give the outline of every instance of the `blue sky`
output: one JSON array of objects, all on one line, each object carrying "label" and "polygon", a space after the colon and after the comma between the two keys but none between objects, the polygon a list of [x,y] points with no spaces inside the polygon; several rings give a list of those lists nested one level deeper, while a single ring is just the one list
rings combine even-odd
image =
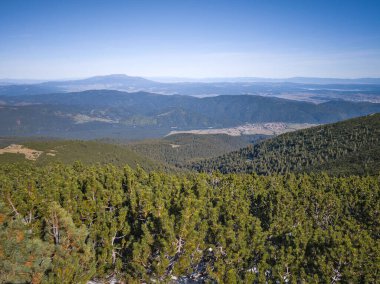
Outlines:
[{"label": "blue sky", "polygon": [[45,79],[74,78],[105,74],[121,73],[140,76],[211,77],[238,77],[242,76],[273,77],[311,76],[322,77],[380,77],[380,1],[318,0],[289,1],[219,0],[161,0],[109,1],[7,0],[0,0],[0,78],[34,78]]}]

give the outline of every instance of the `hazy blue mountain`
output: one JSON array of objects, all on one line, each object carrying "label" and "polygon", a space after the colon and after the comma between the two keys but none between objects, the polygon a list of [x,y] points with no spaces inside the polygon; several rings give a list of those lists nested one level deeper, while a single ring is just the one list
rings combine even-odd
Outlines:
[{"label": "hazy blue mountain", "polygon": [[332,78],[327,78],[305,77],[291,77],[293,78],[288,78],[283,81],[286,82],[298,83],[307,84],[380,84],[380,78],[356,78],[352,79]]},{"label": "hazy blue mountain", "polygon": [[239,95],[246,94],[277,97],[296,100],[318,102],[324,102],[334,100],[361,101],[380,102],[380,79],[374,78],[348,79],[320,78],[305,78],[301,77],[285,79],[245,78],[228,78],[204,79],[199,81],[180,82],[180,78],[173,78],[170,83],[164,83],[146,79],[139,77],[133,77],[120,74],[118,75],[97,76],[85,79],[75,80],[67,80],[46,82],[37,84],[28,84],[4,85],[7,83],[0,84],[0,95],[7,96],[29,95],[64,92],[69,92],[106,89],[132,92],[141,91],[170,95],[174,94],[195,96],[200,97],[220,95]]},{"label": "hazy blue mountain", "polygon": [[107,89],[107,87],[116,88],[128,88],[132,87],[143,88],[147,88],[145,87],[160,85],[160,83],[148,80],[141,77],[135,77],[129,76],[122,74],[111,74],[113,75],[100,76],[96,76],[84,79],[64,81],[46,82],[42,83],[42,85],[56,87],[69,90],[72,87],[77,87],[81,88],[94,87]]},{"label": "hazy blue mountain", "polygon": [[17,84],[15,85],[0,85],[0,96],[14,96],[27,95],[46,94],[60,91],[58,87],[39,84]]},{"label": "hazy blue mountain", "polygon": [[5,79],[0,79],[0,85],[8,85],[25,84],[37,84],[45,82],[45,80],[27,79],[17,79],[3,78]]},{"label": "hazy blue mountain", "polygon": [[148,79],[159,82],[166,83],[181,83],[188,82],[197,83],[195,82],[204,83],[218,83],[222,82],[237,83],[282,83],[286,82],[290,83],[313,84],[380,84],[380,78],[356,78],[352,79],[334,78],[303,77],[279,78],[272,78],[250,77],[232,77],[198,78],[174,77],[149,77]]},{"label": "hazy blue mountain", "polygon": [[0,95],[7,96],[30,95],[51,93],[58,92],[66,92],[104,89],[134,91],[141,90],[147,90],[153,87],[157,88],[163,84],[155,82],[139,77],[135,77],[119,74],[114,74],[116,75],[97,76],[84,79],[72,80],[51,81],[34,84],[18,84],[12,83],[7,85],[6,80],[0,86]]}]

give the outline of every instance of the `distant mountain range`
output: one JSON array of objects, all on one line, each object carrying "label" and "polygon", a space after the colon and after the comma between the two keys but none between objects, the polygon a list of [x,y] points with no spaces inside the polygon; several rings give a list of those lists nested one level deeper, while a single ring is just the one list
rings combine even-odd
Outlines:
[{"label": "distant mountain range", "polygon": [[95,83],[103,83],[107,84],[111,83],[122,84],[135,82],[144,84],[151,83],[218,83],[222,82],[237,83],[284,83],[317,84],[380,84],[380,78],[334,78],[312,77],[301,77],[279,78],[249,77],[221,77],[199,78],[175,77],[146,77],[130,76],[123,74],[112,74],[108,75],[105,75],[76,79],[49,80],[33,79],[14,79],[8,78],[0,79],[0,85],[19,84],[29,84],[52,83],[57,83],[59,84],[65,82],[68,84]]},{"label": "distant mountain range", "polygon": [[65,92],[77,92],[89,90],[95,90],[106,89],[132,92],[141,91],[170,95],[174,94],[195,96],[199,97],[221,95],[238,95],[245,94],[277,97],[298,100],[317,102],[323,102],[333,100],[362,101],[380,102],[380,78],[345,79],[323,78],[308,78],[298,77],[286,79],[244,78],[231,78],[199,79],[199,81],[194,81],[194,79],[178,78],[167,79],[161,78],[164,82],[154,81],[139,77],[133,77],[120,74],[118,75],[98,76],[85,79],[41,82],[26,81],[5,79],[0,81],[0,96],[11,96],[45,94]]},{"label": "distant mountain range", "polygon": [[380,79],[335,79],[313,78],[269,79],[262,83],[260,78],[222,78],[220,82],[187,82],[167,83],[119,74],[119,75],[98,76],[85,79],[42,82],[30,81],[25,84],[21,81],[0,82],[0,136],[52,136],[68,138],[98,138],[105,137],[137,139],[163,136],[171,131],[215,128],[234,127],[250,123],[273,122],[324,124],[373,113],[380,112]]},{"label": "distant mountain range", "polygon": [[168,96],[144,92],[129,93],[112,90],[92,90],[92,91],[15,96],[0,96],[0,136],[24,136],[28,135],[39,136],[53,136],[69,138],[85,138],[118,137],[134,139],[163,136],[173,130],[187,130],[198,129],[232,127],[248,123],[269,122],[312,123],[320,124],[338,121],[358,116],[380,112],[380,104],[364,102],[331,101],[319,104],[269,97],[250,95],[231,95],[200,98],[176,95]]},{"label": "distant mountain range", "polygon": [[289,83],[312,84],[380,84],[380,78],[331,78],[309,77],[301,77],[279,78],[272,78],[250,77],[231,77],[197,78],[175,77],[148,77],[147,79],[159,82],[166,83],[196,82],[203,83],[218,83],[222,82],[239,83],[282,83],[286,82]]}]

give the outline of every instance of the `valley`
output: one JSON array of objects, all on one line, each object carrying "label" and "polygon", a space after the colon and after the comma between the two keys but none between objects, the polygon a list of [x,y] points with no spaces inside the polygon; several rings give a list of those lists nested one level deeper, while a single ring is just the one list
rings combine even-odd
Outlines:
[{"label": "valley", "polygon": [[37,166],[44,166],[58,162],[68,164],[78,161],[88,165],[101,164],[111,164],[121,166],[127,164],[133,168],[140,166],[147,170],[165,170],[173,172],[179,172],[193,170],[204,172],[220,171],[225,174],[230,173],[286,174],[288,172],[321,172],[325,171],[333,175],[366,174],[376,174],[380,167],[378,156],[380,136],[380,118],[378,113],[366,116],[324,125],[271,123],[250,125],[246,127],[219,129],[211,129],[179,132],[174,130],[170,135],[160,138],[137,140],[124,139],[76,140],[55,139],[39,137],[31,138],[25,137],[1,138],[0,143],[0,163],[7,163],[27,161]]}]

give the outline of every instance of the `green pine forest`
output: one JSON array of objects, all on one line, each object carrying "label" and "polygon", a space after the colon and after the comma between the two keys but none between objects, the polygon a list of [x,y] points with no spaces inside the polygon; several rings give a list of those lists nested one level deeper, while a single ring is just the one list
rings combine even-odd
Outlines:
[{"label": "green pine forest", "polygon": [[[152,160],[147,167],[138,165],[143,156],[133,156],[131,165],[121,165],[123,161],[129,162],[118,154],[100,162],[95,158],[81,161],[61,160],[43,163],[33,162],[1,162],[0,170],[0,283],[86,283],[91,280],[101,284],[114,279],[121,283],[186,283],[191,280],[200,283],[378,283],[380,278],[380,179],[379,156],[380,113],[360,118],[281,135],[220,157],[197,161],[190,160],[185,170],[171,170],[166,165],[155,167],[163,156],[150,154]],[[51,149],[49,142],[35,142],[29,147]],[[182,166],[187,159],[167,159],[167,164]],[[82,145],[77,152],[85,155]],[[157,147],[158,154],[165,147]]]},{"label": "green pine forest", "polygon": [[[119,145],[115,143],[107,143],[100,141],[63,140],[49,140],[40,138],[32,140],[23,138],[4,138],[0,140],[0,146],[7,146],[12,143],[21,144],[29,148],[44,152],[34,161],[26,160],[24,155],[20,154],[13,154],[7,153],[0,155],[0,164],[15,163],[27,163],[38,167],[56,163],[68,164],[72,164],[77,161],[80,161],[84,164],[90,165],[95,164],[112,164],[121,167],[127,164],[133,168],[136,168],[138,164],[142,166],[147,170],[158,169],[163,168],[163,164],[151,160],[151,159],[144,157],[133,151],[124,145]],[[55,156],[51,155],[52,152]]]},{"label": "green pine forest", "polygon": [[176,134],[165,137],[163,139],[147,140],[140,141],[127,145],[128,148],[147,159],[152,159],[162,164],[170,165],[178,168],[184,169],[190,163],[194,163],[209,158],[213,158],[235,151],[271,136],[263,135],[254,135],[232,136],[224,134],[198,134],[200,135],[184,133],[186,134]]},{"label": "green pine forest", "polygon": [[225,154],[219,157],[193,163],[187,166],[195,170],[208,172],[216,170],[225,173],[242,172],[246,173],[269,174],[277,173],[282,174],[290,172],[327,172],[334,175],[366,174],[375,175],[380,172],[380,113],[332,124],[324,125],[281,135],[241,149],[234,152]]}]

